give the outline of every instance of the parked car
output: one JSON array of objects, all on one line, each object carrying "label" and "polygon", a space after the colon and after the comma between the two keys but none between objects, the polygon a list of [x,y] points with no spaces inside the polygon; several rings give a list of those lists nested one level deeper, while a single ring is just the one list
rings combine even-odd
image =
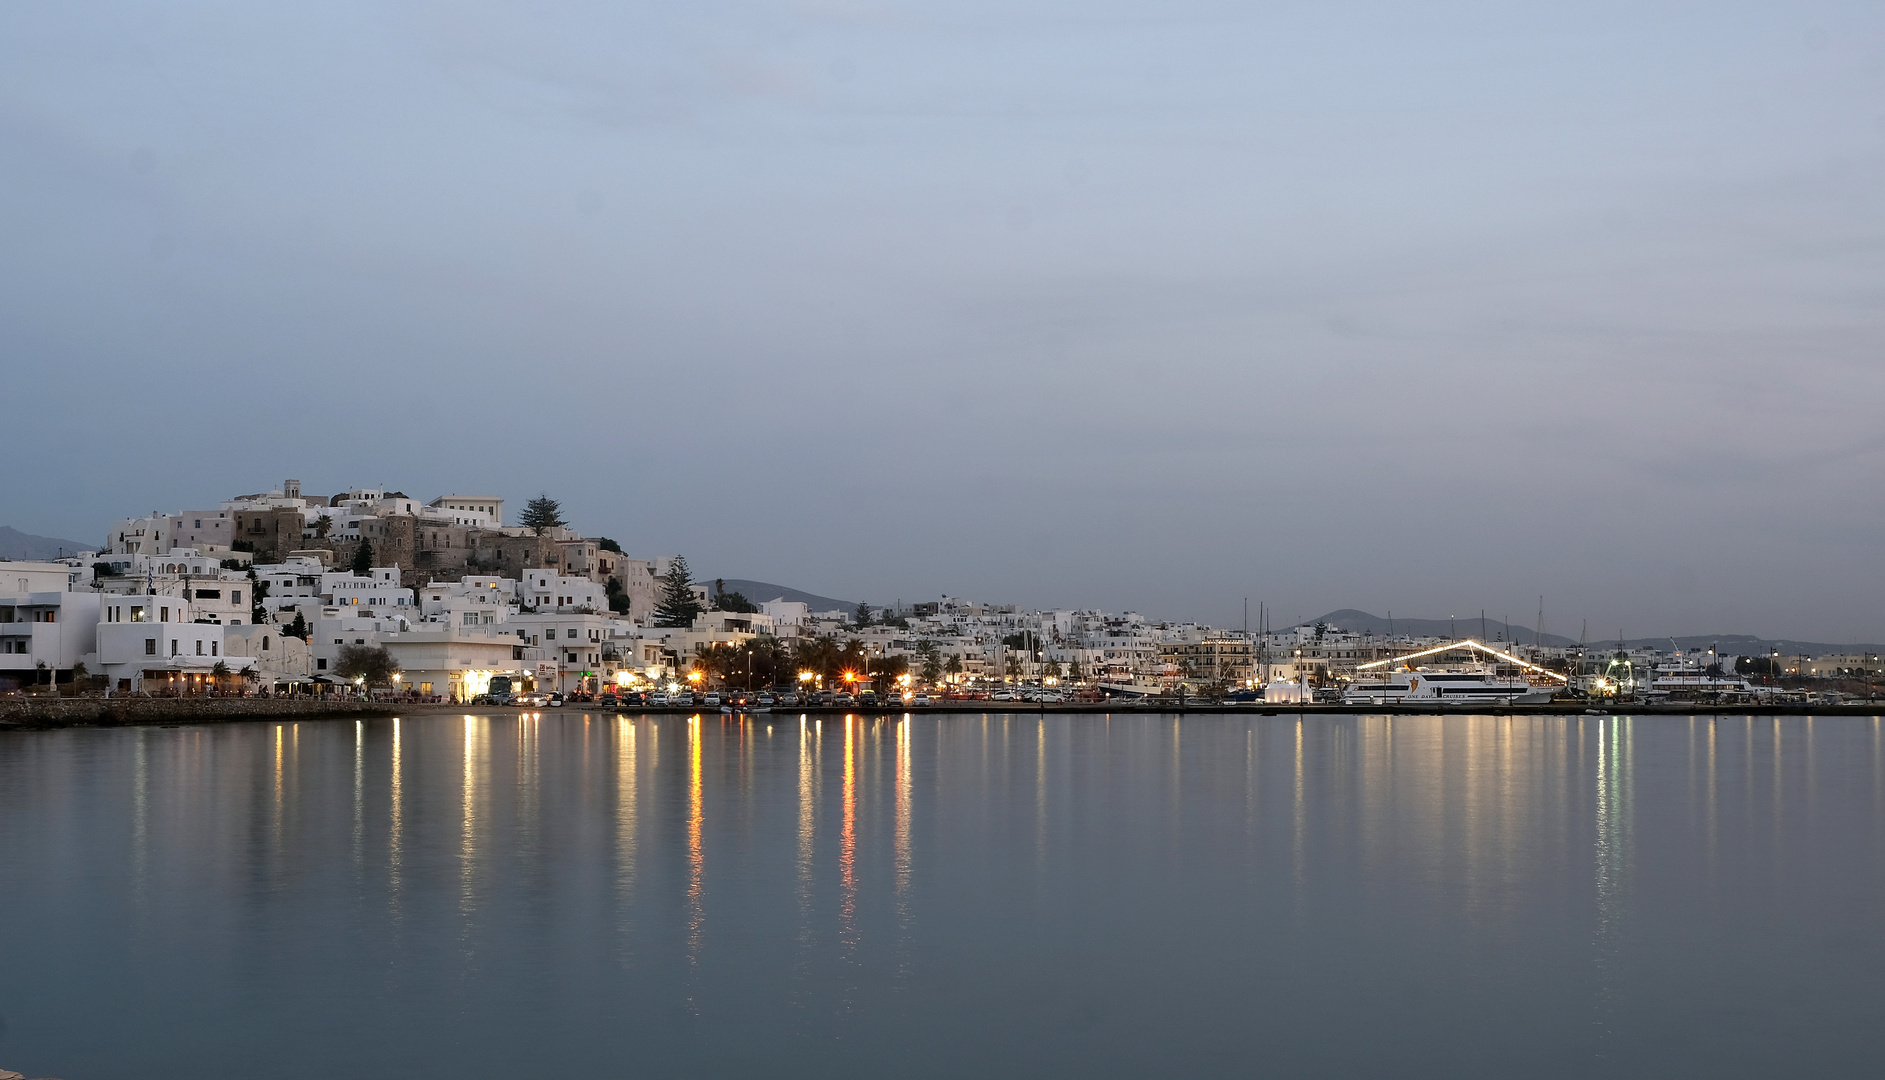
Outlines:
[{"label": "parked car", "polygon": [[562,707],[565,703],[565,695],[560,692],[553,692],[549,694],[546,704],[549,707]]},{"label": "parked car", "polygon": [[671,695],[665,692],[654,692],[648,696],[647,704],[651,707],[659,707],[661,708],[670,707],[672,703]]},{"label": "parked car", "polygon": [[1040,693],[1035,700],[1042,703],[1062,703],[1066,699],[1059,693],[1051,690]]},{"label": "parked car", "polygon": [[831,700],[831,704],[835,707],[848,707],[855,706],[857,702],[856,698],[851,693],[839,693],[834,695]]},{"label": "parked car", "polygon": [[700,703],[706,706],[717,707],[722,704],[722,698],[720,694],[715,692],[708,692],[701,696]]},{"label": "parked car", "polygon": [[597,705],[602,708],[612,708],[618,706],[618,697],[612,692],[604,692],[597,697]]},{"label": "parked car", "polygon": [[909,702],[912,707],[929,707],[932,703],[928,694],[924,692],[918,692],[913,694]]},{"label": "parked car", "polygon": [[754,704],[760,707],[771,707],[779,703],[773,694],[763,692],[756,695],[753,700]]},{"label": "parked car", "polygon": [[1013,691],[1005,690],[999,690],[989,694],[989,700],[996,701],[1012,701],[1016,700],[1016,696]]}]

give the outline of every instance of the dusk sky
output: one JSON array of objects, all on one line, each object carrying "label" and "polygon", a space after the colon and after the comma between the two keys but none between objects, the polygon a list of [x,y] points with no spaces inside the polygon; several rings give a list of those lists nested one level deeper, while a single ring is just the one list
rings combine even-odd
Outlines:
[{"label": "dusk sky", "polygon": [[832,3],[0,5],[0,336],[8,409],[0,525],[97,542],[116,517],[216,504],[297,477],[311,494],[357,485],[559,498],[574,523],[642,555],[683,552],[702,576],[750,577],[875,602],[959,595],[1045,607],[1088,606],[1236,625],[1246,596],[1288,621],[1347,606],[1411,617],[1504,616],[1572,637],[1741,632],[1829,641],[1885,641],[1885,5],[1870,3],[1281,4],[1076,2]]}]

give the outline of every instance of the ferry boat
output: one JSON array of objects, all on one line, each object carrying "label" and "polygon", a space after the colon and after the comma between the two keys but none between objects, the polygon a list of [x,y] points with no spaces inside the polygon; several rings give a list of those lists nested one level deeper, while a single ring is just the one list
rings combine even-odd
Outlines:
[{"label": "ferry boat", "polygon": [[1343,688],[1342,701],[1347,705],[1413,703],[1510,705],[1549,703],[1559,688],[1553,685],[1535,685],[1520,675],[1501,674],[1494,669],[1482,666],[1466,669],[1437,669],[1423,666],[1409,670],[1365,673]]},{"label": "ferry boat", "polygon": [[1705,666],[1701,657],[1677,652],[1674,656],[1655,663],[1645,697],[1652,700],[1703,700],[1717,702],[1745,702],[1754,700],[1758,691],[1741,676],[1729,673],[1717,662]]},{"label": "ferry boat", "polygon": [[[1568,681],[1567,677],[1470,638],[1394,658],[1358,665],[1353,681],[1343,688],[1341,700],[1346,705],[1413,703],[1447,705],[1491,705],[1542,704],[1550,702]],[[1449,654],[1467,654],[1464,661],[1416,666],[1416,661],[1430,657],[1444,662]]]}]

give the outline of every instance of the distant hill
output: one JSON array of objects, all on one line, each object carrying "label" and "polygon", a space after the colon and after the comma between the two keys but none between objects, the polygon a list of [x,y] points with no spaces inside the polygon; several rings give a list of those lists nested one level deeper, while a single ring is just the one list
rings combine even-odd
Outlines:
[{"label": "distant hill", "polygon": [[0,558],[11,560],[47,560],[75,554],[80,551],[97,550],[99,546],[96,542],[87,544],[71,540],[40,536],[20,531],[8,526],[0,526]]},{"label": "distant hill", "polygon": [[[1833,653],[1879,652],[1876,644],[1841,644],[1765,638],[1742,634],[1719,634],[1625,639],[1625,647],[1647,646],[1662,649],[1679,648],[1685,650],[1715,648],[1723,655],[1760,656],[1778,650],[1783,656],[1799,654],[1815,656]],[[1413,619],[1395,618],[1392,623],[1392,634],[1443,637],[1453,635],[1498,641],[1506,628],[1504,622],[1487,619],[1483,634],[1478,615],[1454,620]],[[1383,635],[1390,633],[1387,619],[1353,609],[1342,609],[1308,621],[1303,626],[1320,622],[1342,630]],[[1531,629],[1514,624],[1505,640],[1531,645],[1538,637]],[[1575,647],[1578,641],[1546,632],[1542,640],[1547,647]],[[1593,637],[1586,643],[1589,648],[1615,647],[1615,638]]]},{"label": "distant hill", "polygon": [[[804,602],[812,612],[839,610],[850,612],[856,610],[857,602],[836,599],[806,592],[779,585],[747,579],[725,578],[724,589],[729,592],[739,592],[755,605],[781,599],[790,602]],[[716,579],[705,578],[696,580],[711,588]]]},{"label": "distant hill", "polygon": [[[1385,618],[1352,609],[1342,609],[1308,621],[1302,625],[1312,625],[1319,622],[1347,631],[1362,633],[1445,637],[1451,635],[1491,641],[1502,640],[1531,644],[1540,639],[1532,629],[1515,624],[1511,626],[1509,636],[1505,622],[1488,617],[1483,630],[1478,616],[1448,620],[1394,618],[1391,623]],[[1575,646],[1578,641],[1546,632],[1541,640],[1544,645],[1560,647]]]}]

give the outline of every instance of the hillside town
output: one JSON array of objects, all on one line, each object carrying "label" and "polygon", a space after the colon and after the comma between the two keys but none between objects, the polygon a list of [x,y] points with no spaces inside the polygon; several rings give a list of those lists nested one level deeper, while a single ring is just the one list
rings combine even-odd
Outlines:
[{"label": "hillside town", "polygon": [[1087,701],[1119,696],[1279,701],[1394,699],[1419,692],[1418,676],[1395,681],[1375,671],[1423,672],[1407,657],[1444,661],[1455,679],[1461,663],[1491,664],[1508,678],[1479,688],[1479,694],[1617,696],[1659,692],[1723,700],[1852,692],[1880,676],[1877,654],[1734,657],[1643,648],[1576,648],[1524,642],[1367,633],[1318,623],[1273,630],[1154,621],[1133,612],[1032,610],[947,596],[919,603],[822,611],[782,596],[745,596],[719,582],[694,580],[683,555],[630,555],[612,538],[584,535],[547,495],[532,499],[509,521],[503,496],[447,493],[424,502],[397,490],[366,488],[313,496],[289,479],[276,490],[235,496],[207,509],[157,512],[116,522],[98,549],[48,561],[0,563],[0,676],[13,688],[120,694],[352,695],[448,703],[610,699],[665,704],[721,690],[776,691],[797,700],[925,702],[943,697]]}]

